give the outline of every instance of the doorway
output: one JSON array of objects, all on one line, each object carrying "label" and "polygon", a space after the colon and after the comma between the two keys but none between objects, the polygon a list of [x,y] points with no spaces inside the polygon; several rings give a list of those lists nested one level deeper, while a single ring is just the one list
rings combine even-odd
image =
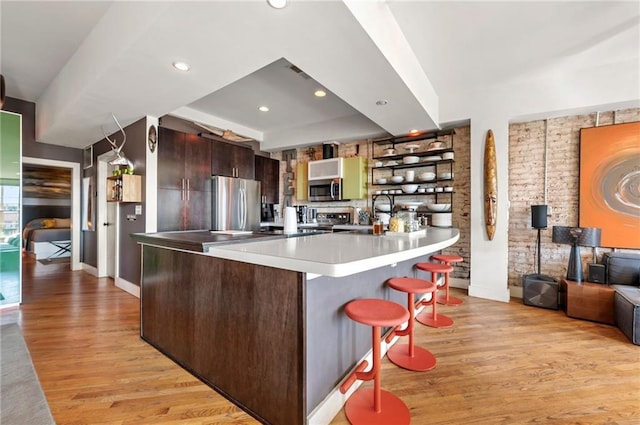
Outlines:
[{"label": "doorway", "polygon": [[118,274],[119,243],[118,239],[119,219],[119,204],[116,202],[107,202],[107,177],[110,176],[115,166],[108,164],[113,158],[113,153],[109,152],[98,156],[97,181],[97,218],[96,222],[97,236],[97,273],[98,277],[112,277],[116,282]]},{"label": "doorway", "polygon": [[80,225],[81,221],[80,216],[80,163],[40,158],[22,157],[22,165],[30,165],[46,167],[53,167],[71,170],[71,173],[71,255],[70,266],[71,270],[81,270],[80,255]]}]

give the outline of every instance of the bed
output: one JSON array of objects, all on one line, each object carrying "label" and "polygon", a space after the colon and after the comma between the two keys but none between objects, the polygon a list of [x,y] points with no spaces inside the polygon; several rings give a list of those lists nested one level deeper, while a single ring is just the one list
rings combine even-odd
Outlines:
[{"label": "bed", "polygon": [[24,247],[27,252],[35,255],[36,259],[47,259],[65,257],[69,257],[71,252],[71,220],[68,218],[38,218],[28,222],[23,231],[23,235]]}]

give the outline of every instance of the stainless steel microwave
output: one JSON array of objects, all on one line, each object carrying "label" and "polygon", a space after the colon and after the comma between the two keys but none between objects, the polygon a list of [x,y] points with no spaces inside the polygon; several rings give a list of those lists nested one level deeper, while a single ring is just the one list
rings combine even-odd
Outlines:
[{"label": "stainless steel microwave", "polygon": [[310,180],[308,182],[308,200],[312,202],[327,201],[339,201],[343,200],[342,182],[342,178],[334,178],[330,179]]}]

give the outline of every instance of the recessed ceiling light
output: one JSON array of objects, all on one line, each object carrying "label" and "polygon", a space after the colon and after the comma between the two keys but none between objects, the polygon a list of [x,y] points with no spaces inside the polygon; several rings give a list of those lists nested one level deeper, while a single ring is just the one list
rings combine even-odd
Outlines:
[{"label": "recessed ceiling light", "polygon": [[381,106],[387,105],[388,103],[388,101],[383,99],[376,101],[376,105]]},{"label": "recessed ceiling light", "polygon": [[285,7],[287,3],[286,0],[267,0],[267,3],[272,7],[277,9],[281,9]]},{"label": "recessed ceiling light", "polygon": [[258,109],[263,112],[268,112],[269,110],[270,109],[266,106],[260,106]]},{"label": "recessed ceiling light", "polygon": [[324,97],[326,96],[326,92],[323,90],[319,89],[315,91],[314,94],[317,97]]},{"label": "recessed ceiling light", "polygon": [[187,63],[178,61],[173,63],[174,68],[181,71],[187,71],[191,68],[190,67]]}]

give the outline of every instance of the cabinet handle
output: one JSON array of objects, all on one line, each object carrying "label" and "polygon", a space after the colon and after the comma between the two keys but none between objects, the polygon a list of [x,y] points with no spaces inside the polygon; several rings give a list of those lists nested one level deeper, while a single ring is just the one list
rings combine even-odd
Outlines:
[{"label": "cabinet handle", "polygon": [[190,197],[190,179],[186,179],[186,200],[189,201]]},{"label": "cabinet handle", "polygon": [[182,187],[181,192],[181,200],[184,201],[185,199],[185,178],[181,179],[181,183]]}]

